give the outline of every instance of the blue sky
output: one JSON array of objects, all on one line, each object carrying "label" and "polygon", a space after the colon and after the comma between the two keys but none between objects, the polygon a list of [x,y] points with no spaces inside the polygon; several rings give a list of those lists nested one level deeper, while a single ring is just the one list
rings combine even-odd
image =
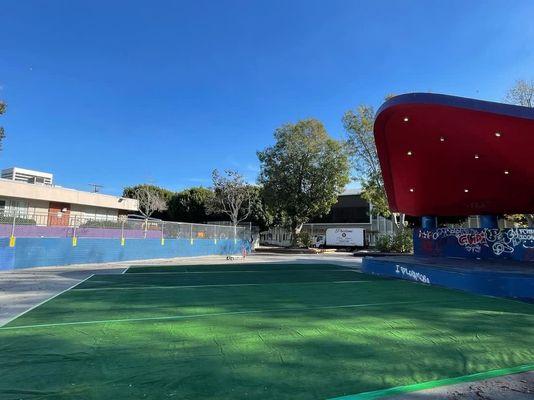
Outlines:
[{"label": "blue sky", "polygon": [[530,1],[324,1],[109,1],[3,0],[0,11],[0,98],[8,103],[8,114],[0,119],[7,133],[0,156],[0,167],[17,166],[53,172],[59,185],[89,190],[88,183],[101,183],[107,193],[120,193],[125,185],[148,182],[175,190],[194,185],[209,185],[212,169],[236,168],[254,182],[258,168],[256,151],[272,143],[274,129],[284,123],[313,116],[324,122],[330,134],[341,139],[344,135],[340,120],[344,111],[363,103],[379,106],[385,94],[428,91],[499,101],[517,78],[534,79],[534,2]]}]

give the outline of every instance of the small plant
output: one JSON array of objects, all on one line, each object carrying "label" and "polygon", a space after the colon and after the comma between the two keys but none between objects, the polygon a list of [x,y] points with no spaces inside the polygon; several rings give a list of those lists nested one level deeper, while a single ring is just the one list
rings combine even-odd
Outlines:
[{"label": "small plant", "polygon": [[87,221],[83,223],[80,227],[87,228],[121,228],[122,226],[122,222],[118,221],[100,220],[87,220]]},{"label": "small plant", "polygon": [[383,252],[409,253],[413,251],[413,240],[412,233],[411,229],[403,228],[397,230],[394,234],[390,235],[388,234],[384,235],[380,235],[377,239],[375,247],[378,251]]},{"label": "small plant", "polygon": [[383,235],[379,235],[376,241],[376,242],[375,246],[378,251],[383,252],[390,252],[392,247],[392,235],[385,234]]},{"label": "small plant", "polygon": [[[32,219],[29,218],[15,217],[15,225],[36,225],[36,221]],[[12,224],[13,222],[13,217],[11,216],[0,216],[0,224]]]},{"label": "small plant", "polygon": [[303,247],[307,248],[312,246],[313,242],[312,243],[312,238],[309,232],[305,231],[298,233],[296,243],[298,247]]},{"label": "small plant", "polygon": [[397,230],[392,239],[392,251],[402,253],[409,253],[413,251],[413,234],[411,229],[403,228],[398,230]]}]

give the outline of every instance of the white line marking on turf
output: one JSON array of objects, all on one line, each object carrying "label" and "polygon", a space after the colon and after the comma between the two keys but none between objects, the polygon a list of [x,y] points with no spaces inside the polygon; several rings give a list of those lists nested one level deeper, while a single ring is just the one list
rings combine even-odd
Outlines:
[{"label": "white line marking on turf", "polygon": [[170,272],[130,272],[127,276],[142,275],[163,275],[196,274],[235,273],[263,273],[296,272],[335,272],[339,271],[350,272],[360,272],[354,269],[308,269],[286,270],[275,270],[264,270],[260,271],[248,270],[217,271],[192,271]]},{"label": "white line marking on turf", "polygon": [[[356,308],[370,307],[374,306],[395,305],[420,304],[428,303],[437,304],[435,301],[408,301],[404,302],[387,302],[379,303],[357,304],[330,306],[323,306],[296,308],[281,308],[275,309],[253,310],[214,313],[183,315],[154,317],[115,319],[69,322],[13,326],[7,327],[0,327],[0,331],[4,330],[27,329],[33,328],[54,327],[76,325],[84,325],[110,323],[153,321],[176,320],[231,315],[254,314],[274,312],[279,312],[310,311],[325,309]],[[459,301],[446,301],[446,303],[455,302]]]},{"label": "white line marking on turf", "polygon": [[[116,287],[111,286],[105,287],[105,286],[93,288],[83,288],[74,289],[75,292],[89,291],[127,290],[135,290],[158,289],[172,289],[193,288],[216,287],[229,287],[252,286],[279,285],[290,285],[313,284],[342,284],[351,283],[376,282],[376,281],[363,280],[361,281],[335,281],[327,282],[329,281],[305,282],[292,282],[286,283],[282,282],[276,283],[262,283],[228,284],[202,285],[157,286],[146,286]],[[108,283],[105,281],[92,281],[95,283]]]},{"label": "white line marking on turf", "polygon": [[130,270],[130,266],[126,267],[121,273],[121,274],[125,274],[128,270],[129,268]]},{"label": "white line marking on turf", "polygon": [[33,306],[21,313],[10,319],[1,326],[0,329],[11,322],[20,317],[40,306],[55,298],[68,291],[72,289],[94,276],[96,274],[92,274],[73,285],[48,298]]}]

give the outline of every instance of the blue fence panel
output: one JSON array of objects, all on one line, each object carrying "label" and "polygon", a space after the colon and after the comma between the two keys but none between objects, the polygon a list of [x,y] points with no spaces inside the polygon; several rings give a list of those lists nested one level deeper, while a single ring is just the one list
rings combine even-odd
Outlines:
[{"label": "blue fence panel", "polygon": [[127,239],[122,247],[120,239],[107,239],[79,238],[75,247],[71,238],[17,238],[15,247],[9,247],[9,238],[0,238],[0,270],[45,266],[110,262],[149,259],[183,257],[210,255],[219,255],[240,254],[244,246],[249,251],[249,242],[240,240],[223,239],[216,242],[212,239],[196,239],[192,242],[188,239],[166,239],[163,246],[160,239]]}]

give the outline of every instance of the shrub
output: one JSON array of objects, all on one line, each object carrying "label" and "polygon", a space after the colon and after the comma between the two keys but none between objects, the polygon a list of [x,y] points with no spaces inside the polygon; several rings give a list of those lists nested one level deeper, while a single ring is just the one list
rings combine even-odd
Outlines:
[{"label": "shrub", "polygon": [[413,251],[413,234],[411,229],[404,228],[399,230],[392,236],[392,251],[402,253],[408,253]]},{"label": "shrub", "polygon": [[309,232],[305,231],[298,233],[297,240],[297,246],[300,247],[305,247],[307,248],[312,246],[312,238]]},{"label": "shrub", "polygon": [[[15,217],[15,225],[36,225],[36,221],[32,219],[28,218]],[[0,224],[12,224],[13,222],[13,217],[11,216],[0,216]]]},{"label": "shrub", "polygon": [[378,251],[383,252],[390,252],[392,247],[392,236],[387,234],[383,234],[385,235],[379,235],[376,241],[376,242],[375,246]]},{"label": "shrub", "polygon": [[122,226],[122,222],[118,221],[100,220],[87,220],[87,221],[80,225],[80,227],[89,228],[121,228]]},{"label": "shrub", "polygon": [[380,235],[377,239],[375,247],[378,251],[383,252],[387,252],[408,253],[413,251],[413,242],[412,229],[403,228],[397,230],[394,234],[390,235]]}]

